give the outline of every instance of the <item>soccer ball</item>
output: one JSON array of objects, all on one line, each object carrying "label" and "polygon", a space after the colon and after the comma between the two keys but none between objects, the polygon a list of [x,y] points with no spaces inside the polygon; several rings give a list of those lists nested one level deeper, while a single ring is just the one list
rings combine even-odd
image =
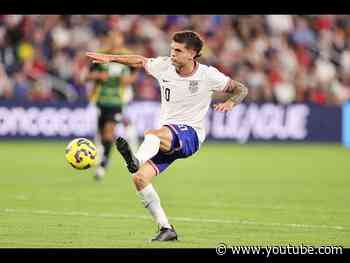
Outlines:
[{"label": "soccer ball", "polygon": [[96,161],[97,153],[96,146],[89,140],[85,138],[77,138],[73,140],[67,145],[65,152],[65,157],[69,164],[74,168],[80,170],[87,169],[91,167],[96,165]]}]

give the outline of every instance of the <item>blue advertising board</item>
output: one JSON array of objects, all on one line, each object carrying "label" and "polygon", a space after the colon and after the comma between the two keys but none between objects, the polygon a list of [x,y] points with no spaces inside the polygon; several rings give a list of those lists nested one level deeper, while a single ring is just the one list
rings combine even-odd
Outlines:
[{"label": "blue advertising board", "polygon": [[[233,111],[226,113],[209,110],[206,121],[207,140],[221,140],[242,143],[261,141],[322,142],[341,142],[342,138],[342,108],[337,106],[323,106],[311,104],[298,104],[282,105],[270,103],[257,104],[252,103],[237,105]],[[58,103],[24,104],[0,102],[0,138],[51,138],[55,139],[81,137],[92,138],[97,128],[96,122],[98,111],[93,105],[82,103],[78,104]],[[125,108],[124,114],[136,127],[138,133],[141,137],[145,130],[159,127],[160,102],[149,102],[133,102]],[[118,127],[119,134],[123,135],[123,127]],[[349,117],[345,127],[350,130]],[[350,117],[350,106],[345,109]],[[350,138],[343,138],[350,145]]]},{"label": "blue advertising board", "polygon": [[342,109],[342,143],[345,147],[350,148],[350,102],[347,102],[343,104]]}]

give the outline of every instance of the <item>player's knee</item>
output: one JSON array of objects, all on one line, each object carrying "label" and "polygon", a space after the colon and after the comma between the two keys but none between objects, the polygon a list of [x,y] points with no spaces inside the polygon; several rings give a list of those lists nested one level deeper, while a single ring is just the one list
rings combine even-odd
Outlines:
[{"label": "player's knee", "polygon": [[102,138],[102,140],[108,142],[112,143],[114,138],[114,134],[112,133],[103,133]]},{"label": "player's knee", "polygon": [[102,138],[103,140],[113,142],[115,132],[115,128],[113,127],[107,127],[103,130],[102,134]]},{"label": "player's knee", "polygon": [[160,138],[160,135],[158,131],[156,130],[147,130],[144,132],[144,136],[148,135],[152,135],[156,136]]},{"label": "player's knee", "polygon": [[133,175],[132,179],[138,191],[142,190],[144,188],[148,185],[149,182],[143,174],[139,172],[137,172],[137,173]]},{"label": "player's knee", "polygon": [[144,132],[144,136],[151,134],[155,135],[154,134],[154,130],[147,130]]}]

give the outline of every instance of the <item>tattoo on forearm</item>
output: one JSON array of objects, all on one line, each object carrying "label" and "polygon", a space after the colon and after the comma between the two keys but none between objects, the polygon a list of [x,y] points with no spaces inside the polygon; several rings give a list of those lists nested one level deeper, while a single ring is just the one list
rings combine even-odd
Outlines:
[{"label": "tattoo on forearm", "polygon": [[233,95],[228,99],[231,101],[236,105],[242,102],[245,97],[247,96],[248,92],[248,90],[246,86],[245,86],[241,83],[237,81],[231,80],[225,90],[225,92],[230,93]]}]

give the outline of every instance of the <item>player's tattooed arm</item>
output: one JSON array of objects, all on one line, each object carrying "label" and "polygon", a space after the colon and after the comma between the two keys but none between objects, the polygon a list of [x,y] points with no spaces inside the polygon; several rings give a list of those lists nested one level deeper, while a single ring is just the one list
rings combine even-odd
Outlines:
[{"label": "player's tattooed arm", "polygon": [[225,89],[225,92],[228,93],[232,94],[228,99],[228,101],[230,101],[234,103],[234,105],[236,105],[242,102],[244,98],[248,95],[248,88],[240,82],[236,81],[231,79],[228,83]]},{"label": "player's tattooed arm", "polygon": [[229,95],[228,99],[225,102],[216,104],[214,105],[214,109],[221,112],[230,111],[233,107],[242,102],[245,97],[247,96],[248,92],[248,90],[246,86],[239,82],[234,80],[230,80],[227,84],[224,90],[225,93]]}]

